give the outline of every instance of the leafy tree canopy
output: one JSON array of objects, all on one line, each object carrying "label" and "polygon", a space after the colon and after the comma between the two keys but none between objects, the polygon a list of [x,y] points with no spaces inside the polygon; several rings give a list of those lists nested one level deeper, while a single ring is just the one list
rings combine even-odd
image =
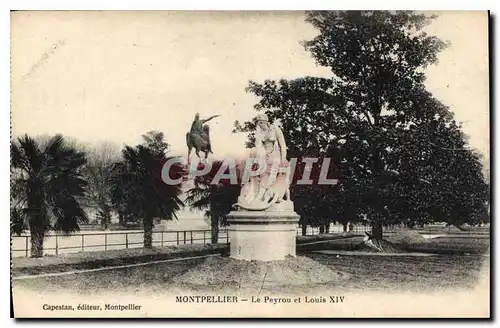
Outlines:
[{"label": "leafy tree canopy", "polygon": [[[282,125],[291,158],[307,152],[321,156],[329,152],[334,157],[341,181],[340,187],[332,196],[343,201],[335,202],[331,200],[332,207],[339,206],[338,213],[346,213],[354,211],[358,214],[365,214],[376,229],[377,237],[381,237],[381,225],[386,224],[421,221],[470,221],[485,201],[485,184],[482,178],[478,156],[468,148],[463,134],[451,111],[427,91],[424,84],[426,67],[437,62],[439,52],[446,47],[446,43],[422,30],[436,17],[407,11],[331,11],[307,12],[306,21],[316,28],[319,34],[311,40],[302,42],[318,65],[328,67],[333,75],[329,78],[307,76],[291,80],[267,80],[262,83],[251,81],[246,90],[259,98],[255,109],[266,113],[271,119]],[[235,121],[235,132],[247,132],[249,137],[248,146],[252,146],[255,121],[241,123]],[[310,204],[317,200],[317,194],[310,191]],[[311,206],[318,209],[311,217],[321,215],[319,206]],[[451,195],[447,189],[453,186],[454,190]]]}]

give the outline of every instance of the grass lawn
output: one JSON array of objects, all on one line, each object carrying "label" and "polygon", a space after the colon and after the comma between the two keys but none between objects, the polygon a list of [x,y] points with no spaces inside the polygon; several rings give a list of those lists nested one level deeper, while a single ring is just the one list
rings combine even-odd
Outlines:
[{"label": "grass lawn", "polygon": [[403,256],[337,256],[318,254],[313,254],[312,258],[335,269],[343,271],[351,275],[351,279],[347,281],[345,288],[353,290],[373,290],[424,291],[435,292],[439,290],[471,288],[475,286],[482,267],[488,258],[484,256],[470,255]]},{"label": "grass lawn", "polygon": [[201,256],[223,253],[229,251],[229,247],[225,244],[205,245],[201,244],[189,244],[185,245],[173,246],[149,249],[140,248],[105,251],[73,253],[57,256],[38,258],[13,258],[11,262],[11,273],[13,277],[28,275],[44,274],[51,273],[93,269],[102,267],[119,266],[178,258]]},{"label": "grass lawn", "polygon": [[[346,292],[353,291],[423,291],[436,292],[444,290],[470,289],[476,285],[480,271],[488,268],[490,259],[489,254],[490,240],[484,236],[462,236],[448,235],[413,244],[407,246],[411,252],[435,253],[430,256],[393,256],[389,255],[379,256],[355,254],[326,254],[314,253],[318,250],[351,250],[362,241],[363,237],[357,236],[326,241],[327,236],[312,238],[298,238],[298,255],[307,256],[335,270],[344,272],[350,275],[350,279],[341,285],[325,287]],[[12,281],[13,289],[26,288],[41,292],[71,291],[87,295],[104,294],[113,291],[135,294],[149,294],[162,295],[167,291],[178,289],[174,278],[199,264],[205,259],[196,259],[178,262],[159,263],[133,268],[108,270],[61,276]],[[30,272],[22,272],[21,259],[17,259],[18,274],[30,274]],[[103,259],[114,256],[109,252],[102,252]],[[68,269],[78,269],[72,264],[68,263]],[[305,242],[313,242],[313,245],[299,245]],[[112,264],[126,264],[131,261],[128,259],[121,263]],[[192,248],[196,245],[183,245],[183,247]],[[169,252],[165,249],[150,252]],[[203,249],[203,244],[195,246]],[[68,254],[68,258],[78,256]],[[97,252],[88,256],[95,257]],[[25,261],[38,259],[25,259]]]},{"label": "grass lawn", "polygon": [[[426,241],[400,245],[412,252],[428,252],[440,254],[483,254],[489,251],[490,245],[490,239],[484,236],[461,236],[450,235],[424,240]],[[362,243],[364,237],[360,236],[355,236],[348,238],[343,238],[332,240],[312,240],[304,245],[298,244],[298,250],[302,252],[308,252],[318,250],[339,250],[352,251],[357,246]],[[384,238],[391,241],[391,236],[387,234]]]},{"label": "grass lawn", "polygon": [[[229,245],[222,243],[214,245],[206,244],[195,243],[191,244],[184,244],[171,246],[153,247],[153,249],[135,248],[101,251],[92,251],[69,253],[63,254],[56,256],[46,256],[42,258],[16,257],[12,259],[11,271],[14,276],[29,274],[33,274],[57,272],[86,269],[108,266],[123,265],[160,260],[176,257],[184,257],[204,255],[215,253],[225,253],[229,252]],[[296,237],[299,244],[303,242],[320,241],[336,239],[352,238],[336,235],[321,235],[317,236],[307,236],[307,239]],[[222,238],[221,241],[226,240]]]},{"label": "grass lawn", "polygon": [[[348,291],[373,290],[394,291],[430,291],[434,292],[451,288],[454,290],[471,288],[475,286],[478,276],[487,263],[490,257],[483,255],[445,255],[423,256],[341,256],[310,253],[307,256],[333,269],[347,273],[351,276],[349,280],[341,286],[334,286],[337,290]],[[21,287],[43,292],[71,291],[87,295],[104,294],[109,291],[115,291],[119,290],[125,293],[144,293],[161,294],[175,287],[175,276],[183,273],[200,263],[205,259],[197,259],[180,262],[160,263],[134,268],[110,270],[63,276],[12,281],[14,289]]]},{"label": "grass lawn", "polygon": [[[226,244],[213,245],[191,244],[177,246],[159,247],[150,250],[141,248],[104,251],[83,252],[38,258],[13,258],[11,268],[13,276],[87,269],[108,266],[122,265],[168,259],[175,257],[182,257],[197,256],[215,253],[227,253],[229,248]],[[431,239],[425,239],[409,244],[398,244],[410,252],[429,253],[448,255],[481,255],[489,251],[490,240],[484,236],[461,236],[449,235]],[[333,235],[318,235],[314,236],[297,236],[297,254],[306,254],[319,250],[352,251],[363,242],[363,237],[354,235],[347,236]],[[387,240],[391,241],[391,237],[387,236]]]}]

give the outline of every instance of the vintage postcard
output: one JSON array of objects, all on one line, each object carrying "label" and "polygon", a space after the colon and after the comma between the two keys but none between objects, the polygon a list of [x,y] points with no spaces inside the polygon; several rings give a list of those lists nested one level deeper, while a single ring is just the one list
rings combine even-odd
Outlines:
[{"label": "vintage postcard", "polygon": [[483,11],[16,11],[11,13],[11,180],[10,214],[12,295],[15,318],[490,318],[490,187],[489,12]]}]

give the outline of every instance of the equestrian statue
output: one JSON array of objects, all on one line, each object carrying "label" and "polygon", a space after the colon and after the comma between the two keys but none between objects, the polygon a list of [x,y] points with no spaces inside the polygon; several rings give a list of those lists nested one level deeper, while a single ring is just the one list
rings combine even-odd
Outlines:
[{"label": "equestrian statue", "polygon": [[210,117],[206,119],[200,119],[200,114],[196,112],[194,120],[192,123],[190,131],[186,135],[186,141],[188,149],[188,164],[190,161],[190,155],[193,148],[195,149],[195,154],[201,159],[199,152],[201,151],[205,153],[205,160],[208,156],[208,153],[212,153],[210,138],[209,127],[206,123],[214,118],[221,116],[219,115],[215,115]]}]

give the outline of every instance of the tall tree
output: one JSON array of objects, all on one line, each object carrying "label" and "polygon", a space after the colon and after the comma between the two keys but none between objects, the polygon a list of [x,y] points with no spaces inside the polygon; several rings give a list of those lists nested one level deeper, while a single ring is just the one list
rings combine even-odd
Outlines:
[{"label": "tall tree", "polygon": [[[336,215],[341,205],[336,198],[339,194],[339,188],[337,185],[323,184],[318,183],[323,169],[328,173],[325,177],[329,179],[338,178],[338,173],[335,169],[335,163],[322,161],[327,157],[322,152],[318,157],[318,152],[315,148],[306,150],[303,154],[298,156],[297,161],[291,182],[291,196],[294,201],[295,209],[300,216],[299,224],[302,228],[302,234],[305,235],[307,231],[307,226],[319,227],[320,233],[328,233],[331,222],[343,222],[343,219]],[[313,163],[309,169],[306,166],[305,158],[316,158],[317,162]],[[312,182],[309,184],[299,184],[298,181],[307,178]],[[328,164],[330,164],[326,167],[322,167]]]},{"label": "tall tree", "polygon": [[170,146],[164,139],[164,133],[162,132],[156,131],[152,130],[154,131],[148,131],[146,134],[142,135],[143,141],[143,145],[148,148],[152,150],[156,153],[163,154],[165,154]]},{"label": "tall tree", "polygon": [[112,171],[113,165],[120,160],[120,152],[118,146],[112,143],[107,142],[96,145],[86,147],[87,161],[85,165],[83,173],[88,183],[88,191],[85,203],[89,208],[97,209],[97,217],[104,228],[110,224],[112,211],[111,206],[111,193],[109,181]]},{"label": "tall tree", "polygon": [[[426,124],[412,126],[401,139],[402,146],[399,150],[392,153],[394,159],[399,161],[397,176],[393,185],[403,197],[397,200],[402,208],[407,209],[406,218],[410,225],[441,221],[460,227],[465,223],[474,224],[479,222],[487,210],[487,201],[489,197],[489,188],[482,171],[481,156],[475,151],[468,148],[466,143],[467,139],[457,124],[443,120],[434,119]],[[408,150],[416,145],[421,145],[420,149]]]},{"label": "tall tree", "polygon": [[[144,231],[144,248],[152,248],[153,237],[152,233],[155,218],[172,219],[184,204],[180,199],[181,189],[181,184],[167,184],[162,179],[162,169],[165,162],[170,159],[154,150],[143,145],[139,145],[134,148],[127,145],[122,152],[122,160],[114,165],[110,181],[113,206],[125,212],[128,216],[132,216],[142,220]],[[173,165],[168,173],[172,179],[179,179],[183,174],[183,167],[179,165]]]},{"label": "tall tree", "polygon": [[65,144],[64,136],[58,135],[54,136],[42,147],[31,137],[26,135],[17,139],[11,146],[11,186],[12,190],[11,219],[11,233],[19,235],[28,228],[31,236],[31,257],[43,257],[43,242],[48,231],[52,230],[67,233],[79,231],[79,224],[88,222],[87,216],[77,200],[85,196],[87,183],[84,179],[82,171],[86,161],[85,154]]},{"label": "tall tree", "polygon": [[[304,77],[293,80],[265,81],[261,84],[251,81],[247,90],[260,98],[255,108],[281,123],[292,154],[300,153],[307,149],[315,149],[320,156],[329,146],[338,158],[338,167],[341,174],[341,189],[346,199],[357,199],[356,214],[365,214],[372,227],[373,238],[381,239],[383,225],[399,222],[411,213],[412,221],[426,217],[437,220],[436,215],[429,216],[430,206],[407,200],[416,195],[412,188],[429,193],[431,199],[440,187],[438,179],[430,181],[432,188],[427,187],[426,171],[434,172],[434,176],[461,176],[461,170],[450,171],[442,170],[435,159],[457,157],[441,148],[431,147],[428,139],[417,137],[416,130],[430,134],[429,128],[437,135],[452,132],[440,130],[438,121],[447,126],[456,125],[450,111],[427,91],[424,84],[426,67],[436,62],[440,51],[447,45],[437,38],[426,34],[422,29],[436,17],[405,11],[392,12],[382,11],[338,11],[332,12],[318,11],[306,13],[306,19],[318,32],[318,36],[302,43],[318,64],[329,68],[332,73],[332,78]],[[236,123],[236,130],[250,132],[249,137],[251,142],[254,122]],[[454,143],[459,152],[471,154],[464,143]],[[444,205],[450,210],[462,197],[454,197],[452,202]],[[468,167],[476,167],[476,159],[469,156]],[[426,163],[418,159],[422,150],[429,159]],[[400,204],[413,205],[408,210]]]},{"label": "tall tree", "polygon": [[[201,176],[197,176],[194,180],[194,187],[188,190],[186,202],[194,208],[201,210],[205,210],[205,216],[210,219],[211,231],[211,243],[214,244],[218,243],[219,227],[227,225],[227,215],[232,209],[232,205],[237,203],[237,198],[241,189],[241,185],[232,183],[227,179],[220,179],[220,181],[214,181],[214,178],[223,165],[223,161],[214,161],[211,165],[209,173]],[[198,169],[202,171],[204,164],[200,163]],[[229,172],[229,167],[225,172]]]}]

